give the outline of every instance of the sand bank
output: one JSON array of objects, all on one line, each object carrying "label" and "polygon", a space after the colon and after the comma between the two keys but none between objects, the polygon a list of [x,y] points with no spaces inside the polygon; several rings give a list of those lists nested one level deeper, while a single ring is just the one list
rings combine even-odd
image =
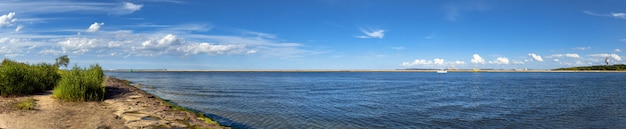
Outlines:
[{"label": "sand bank", "polygon": [[[165,102],[152,95],[145,92],[118,79],[112,78],[107,78],[106,83],[107,96],[104,102],[65,102],[52,98],[51,91],[35,95],[15,97],[0,97],[0,128],[12,129],[29,128],[68,129],[110,129],[135,128],[227,128],[214,123],[209,124],[193,113],[177,110]],[[20,110],[15,107],[16,103],[33,97],[36,101],[34,110]]]}]

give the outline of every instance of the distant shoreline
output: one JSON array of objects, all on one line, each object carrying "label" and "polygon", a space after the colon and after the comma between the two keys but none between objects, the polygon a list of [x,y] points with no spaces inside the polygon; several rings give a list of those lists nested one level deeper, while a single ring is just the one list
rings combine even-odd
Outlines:
[{"label": "distant shoreline", "polygon": [[[132,72],[426,72],[430,72],[434,73],[439,70],[406,70],[402,69],[396,70],[178,70],[156,69],[133,69]],[[505,73],[512,72],[525,72],[530,73],[534,72],[541,73],[557,73],[561,72],[566,73],[574,73],[583,72],[587,73],[602,72],[614,73],[615,72],[626,72],[626,71],[619,71],[597,70],[479,70],[475,71],[470,69],[463,69],[461,70],[446,70],[450,73],[451,72],[501,72]],[[106,72],[131,72],[131,69],[113,69],[111,70],[103,70]]]}]

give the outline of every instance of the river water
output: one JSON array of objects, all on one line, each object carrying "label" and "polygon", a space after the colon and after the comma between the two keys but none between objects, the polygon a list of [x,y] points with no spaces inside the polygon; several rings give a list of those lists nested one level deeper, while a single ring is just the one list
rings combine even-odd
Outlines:
[{"label": "river water", "polygon": [[238,128],[260,128],[264,129],[281,128],[626,128],[626,73],[449,73],[445,74],[410,72],[137,72],[133,73],[123,72],[105,72],[107,76],[130,80],[135,83],[144,85],[141,89],[182,106],[201,111],[216,120],[221,124]]}]

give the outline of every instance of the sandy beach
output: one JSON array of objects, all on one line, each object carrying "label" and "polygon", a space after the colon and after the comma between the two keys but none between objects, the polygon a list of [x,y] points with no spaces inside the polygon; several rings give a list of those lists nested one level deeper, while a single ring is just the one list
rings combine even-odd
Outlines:
[{"label": "sandy beach", "polygon": [[[101,102],[65,102],[52,98],[52,91],[42,93],[34,95],[15,97],[0,97],[0,128],[5,129],[34,129],[38,128],[57,129],[98,129],[149,128],[228,128],[219,125],[214,122],[209,124],[195,114],[189,112],[177,110],[160,99],[133,86],[126,84],[125,81],[113,78],[106,78],[106,88],[107,92],[105,101]],[[15,107],[18,102],[31,98],[36,100],[34,110],[20,110]]]}]

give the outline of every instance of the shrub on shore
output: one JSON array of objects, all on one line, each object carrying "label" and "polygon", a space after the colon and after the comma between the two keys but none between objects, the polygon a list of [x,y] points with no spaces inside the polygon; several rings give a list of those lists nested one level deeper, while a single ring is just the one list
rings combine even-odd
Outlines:
[{"label": "shrub on shore", "polygon": [[104,100],[105,95],[104,78],[104,74],[102,69],[98,64],[90,66],[88,69],[81,68],[75,65],[70,71],[62,74],[64,75],[61,79],[58,84],[53,91],[53,96],[58,99],[72,101],[100,101]]},{"label": "shrub on shore", "polygon": [[43,63],[32,65],[27,64],[13,61],[5,58],[0,66],[0,95],[4,96],[13,95],[24,95],[31,94],[44,91],[52,89],[56,85],[57,81],[61,78],[57,72],[58,68],[53,65],[49,64]]}]

